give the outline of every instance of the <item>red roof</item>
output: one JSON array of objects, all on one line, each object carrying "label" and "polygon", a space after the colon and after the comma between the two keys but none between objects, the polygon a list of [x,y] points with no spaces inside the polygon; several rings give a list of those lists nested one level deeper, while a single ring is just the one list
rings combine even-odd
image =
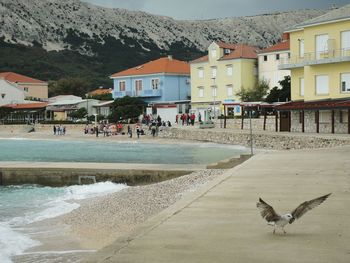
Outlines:
[{"label": "red roof", "polygon": [[151,61],[142,65],[137,66],[114,74],[111,76],[112,78],[116,77],[125,76],[140,75],[144,75],[160,73],[183,74],[189,75],[190,73],[190,67],[188,63],[167,57],[165,57],[157,60]]},{"label": "red roof", "polygon": [[341,100],[335,100],[315,101],[306,102],[302,101],[298,101],[286,103],[275,107],[278,110],[315,110],[322,109],[343,108],[350,108],[350,99],[345,99]]},{"label": "red roof", "polygon": [[246,58],[253,59],[257,58],[257,55],[258,49],[254,47],[244,44],[237,44],[236,46],[235,44],[235,49],[231,49],[231,50],[230,54],[225,55],[220,59],[223,60],[233,59],[240,58]]},{"label": "red roof", "polygon": [[[215,44],[217,44],[220,48],[231,50],[229,54],[225,54],[224,56],[219,59],[222,60],[227,60],[241,58],[256,59],[257,57],[258,49],[252,46],[251,46],[244,44],[231,44],[219,42]],[[201,57],[190,62],[193,63],[199,63],[206,62],[209,60],[208,55]]]},{"label": "red roof", "polygon": [[279,51],[288,50],[290,49],[290,40],[286,40],[288,41],[283,41],[267,48],[260,51],[259,53],[267,53]]},{"label": "red roof", "polygon": [[34,109],[47,108],[45,107],[49,104],[45,102],[39,102],[37,103],[31,103],[15,104],[10,104],[2,106],[5,107],[15,109]]},{"label": "red roof", "polygon": [[32,78],[19,74],[12,72],[3,72],[1,73],[0,74],[0,78],[3,78],[8,81],[14,83],[32,83],[39,84],[46,83],[43,81]]}]

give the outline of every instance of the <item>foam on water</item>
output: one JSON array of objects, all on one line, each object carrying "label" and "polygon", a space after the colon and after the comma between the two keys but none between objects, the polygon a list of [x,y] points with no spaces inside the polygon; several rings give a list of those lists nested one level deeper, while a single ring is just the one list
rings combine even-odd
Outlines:
[{"label": "foam on water", "polygon": [[[121,184],[116,184],[109,182],[104,182],[91,185],[73,186],[58,188],[32,186],[0,187],[0,263],[10,263],[13,256],[22,254],[26,250],[41,243],[32,239],[27,235],[19,231],[20,228],[32,223],[59,216],[70,212],[80,206],[74,200],[81,200],[100,196],[119,191],[128,186]],[[10,210],[6,208],[13,206],[8,201],[13,200],[15,209]]]}]

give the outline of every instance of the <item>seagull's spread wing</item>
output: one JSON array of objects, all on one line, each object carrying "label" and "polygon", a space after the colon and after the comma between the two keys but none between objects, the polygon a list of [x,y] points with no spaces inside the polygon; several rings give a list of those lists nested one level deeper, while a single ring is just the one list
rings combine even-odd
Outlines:
[{"label": "seagull's spread wing", "polygon": [[257,206],[260,211],[262,217],[268,222],[272,222],[276,221],[280,219],[280,217],[275,211],[272,206],[269,205],[260,198],[259,199],[259,203],[258,201]]},{"label": "seagull's spread wing", "polygon": [[309,201],[306,201],[301,204],[295,209],[291,212],[291,214],[293,217],[289,222],[290,224],[294,222],[294,220],[299,218],[305,214],[307,212],[316,207],[325,201],[331,194],[332,193],[325,195]]}]

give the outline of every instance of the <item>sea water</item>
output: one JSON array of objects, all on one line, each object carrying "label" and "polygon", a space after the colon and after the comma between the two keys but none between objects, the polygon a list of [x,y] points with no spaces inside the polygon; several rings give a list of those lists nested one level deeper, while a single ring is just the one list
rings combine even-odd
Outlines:
[{"label": "sea water", "polygon": [[79,207],[78,200],[101,196],[111,193],[120,191],[128,186],[121,184],[116,184],[108,182],[89,185],[82,185],[56,188],[50,187],[44,187],[36,185],[8,186],[0,186],[0,263],[10,263],[13,256],[20,255],[27,249],[40,245],[38,241],[34,240],[21,230],[29,224],[43,220],[56,217],[70,212]]},{"label": "sea water", "polygon": [[50,140],[14,139],[0,139],[0,161],[22,161],[45,162],[87,162],[110,163],[139,163],[162,164],[207,164],[212,163],[248,152],[247,148],[239,146],[229,145],[222,145],[211,143],[177,143],[159,144],[140,142],[123,142],[89,141]]}]

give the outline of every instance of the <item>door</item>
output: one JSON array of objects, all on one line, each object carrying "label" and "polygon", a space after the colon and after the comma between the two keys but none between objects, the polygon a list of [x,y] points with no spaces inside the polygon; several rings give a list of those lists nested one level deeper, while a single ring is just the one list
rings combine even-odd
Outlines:
[{"label": "door", "polygon": [[323,34],[325,35],[320,35],[316,36],[316,59],[320,59],[323,58],[326,53],[328,53],[328,42],[329,38],[328,34]]},{"label": "door", "polygon": [[350,56],[350,31],[345,31],[341,32],[341,42],[342,56]]},{"label": "door", "polygon": [[280,112],[280,132],[289,132],[290,130],[290,112],[284,111],[285,112]]}]

